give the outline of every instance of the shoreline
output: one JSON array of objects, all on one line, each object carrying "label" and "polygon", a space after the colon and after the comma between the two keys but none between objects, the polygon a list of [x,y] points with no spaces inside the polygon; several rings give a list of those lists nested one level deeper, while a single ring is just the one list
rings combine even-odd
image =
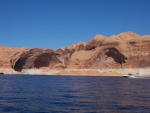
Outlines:
[{"label": "shoreline", "polygon": [[20,75],[18,74],[29,75],[52,75],[56,76],[54,75],[67,76],[121,76],[129,74],[127,73],[131,73],[135,76],[149,76],[150,78],[150,68],[130,68],[114,69],[63,69],[57,70],[59,69],[52,69],[54,70],[50,69],[24,69],[20,72],[15,71],[14,69],[6,68],[0,68],[0,73],[4,73],[4,75],[9,75],[9,74],[11,75],[16,74]]}]

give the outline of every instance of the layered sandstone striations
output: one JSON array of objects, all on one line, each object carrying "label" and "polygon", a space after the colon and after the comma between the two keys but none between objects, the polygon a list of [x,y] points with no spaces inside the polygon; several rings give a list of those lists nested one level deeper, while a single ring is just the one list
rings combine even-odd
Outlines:
[{"label": "layered sandstone striations", "polygon": [[41,68],[48,69],[100,69],[104,68],[108,69],[129,68],[145,68],[150,67],[150,36],[148,35],[144,36],[140,36],[135,33],[131,32],[126,32],[117,35],[109,36],[111,37],[106,37],[102,35],[97,35],[87,43],[83,42],[80,42],[76,44],[69,46],[65,48],[61,48],[57,50],[45,49],[33,48],[35,49],[29,49],[9,48],[1,46],[0,47],[0,67],[3,68],[12,68],[16,70],[16,71],[20,71],[23,69],[37,69]]},{"label": "layered sandstone striations", "polygon": [[102,35],[96,35],[91,41],[87,43],[86,49],[81,51],[75,51],[70,60],[71,60],[70,65],[69,67],[84,68],[141,68],[150,67],[150,48],[149,50],[150,44],[150,36],[140,36],[132,32],[127,32],[123,33],[109,37],[108,38]]}]

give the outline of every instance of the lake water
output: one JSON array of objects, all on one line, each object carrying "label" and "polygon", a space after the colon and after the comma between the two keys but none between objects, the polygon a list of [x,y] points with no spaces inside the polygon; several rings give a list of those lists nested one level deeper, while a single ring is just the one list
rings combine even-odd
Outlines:
[{"label": "lake water", "polygon": [[4,112],[11,113],[105,113],[109,112],[118,113],[146,113],[150,112],[150,79],[131,79],[120,77],[96,77],[62,76],[39,76],[33,75],[35,76],[21,75],[11,75],[7,76],[1,75],[0,78],[0,113],[6,113]]}]

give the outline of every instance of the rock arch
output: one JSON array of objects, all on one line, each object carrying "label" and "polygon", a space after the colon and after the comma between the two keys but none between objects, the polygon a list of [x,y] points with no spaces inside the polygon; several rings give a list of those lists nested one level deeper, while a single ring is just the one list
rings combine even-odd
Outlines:
[{"label": "rock arch", "polygon": [[[122,64],[125,63],[127,58],[119,51],[118,50],[117,48],[111,47],[109,48],[105,48],[101,50],[100,51],[100,52],[95,55],[91,61],[91,66],[94,67],[109,68],[118,67],[118,68],[122,67]],[[90,62],[89,63],[90,65]]]},{"label": "rock arch", "polygon": [[125,63],[126,57],[115,48],[107,48],[103,51],[106,53],[104,54],[108,56],[106,57],[112,57],[116,63],[121,63],[119,64]]}]

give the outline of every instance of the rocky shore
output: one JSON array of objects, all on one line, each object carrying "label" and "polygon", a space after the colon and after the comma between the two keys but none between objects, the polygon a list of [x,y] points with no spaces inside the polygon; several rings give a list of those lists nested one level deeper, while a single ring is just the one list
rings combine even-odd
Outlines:
[{"label": "rocky shore", "polygon": [[32,75],[61,75],[78,76],[121,76],[129,74],[127,73],[131,73],[135,76],[141,76],[150,77],[150,68],[134,68],[134,69],[132,68],[128,69],[130,68],[120,69],[61,69],[59,70],[55,69],[51,70],[45,69],[24,69],[20,71],[22,72],[18,72],[12,69],[8,68],[2,69],[1,67],[0,72],[1,73],[3,73],[7,75],[15,74]]}]

